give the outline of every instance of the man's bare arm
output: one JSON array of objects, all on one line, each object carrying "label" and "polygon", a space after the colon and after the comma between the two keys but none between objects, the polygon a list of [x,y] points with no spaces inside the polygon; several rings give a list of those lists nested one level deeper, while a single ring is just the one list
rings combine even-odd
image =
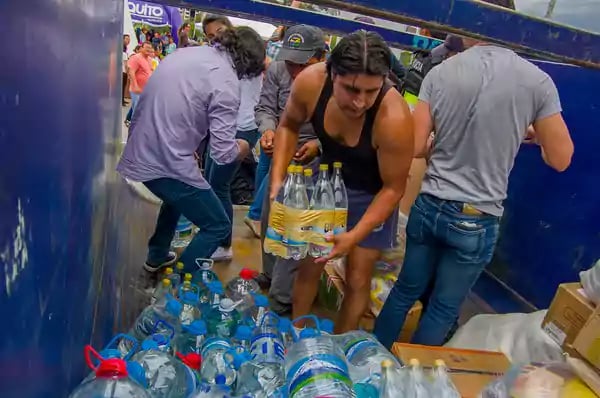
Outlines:
[{"label": "man's bare arm", "polygon": [[309,83],[310,75],[304,71],[294,80],[285,110],[280,120],[275,136],[273,158],[273,162],[271,170],[271,183],[270,198],[274,199],[282,184],[286,174],[286,170],[296,151],[300,127],[308,120],[308,113],[306,103],[306,97],[310,95],[311,88]]},{"label": "man's bare arm", "polygon": [[414,158],[424,158],[428,156],[431,142],[429,139],[430,135],[433,130],[434,126],[429,103],[421,100],[419,100],[418,104],[417,104],[413,113],[414,127],[414,137],[415,149]]},{"label": "man's bare arm", "polygon": [[139,86],[137,81],[136,74],[138,67],[138,63],[137,62],[130,64],[128,62],[128,71],[130,82],[130,90],[135,93],[139,91]]},{"label": "man's bare arm", "polygon": [[541,146],[543,160],[549,166],[560,172],[564,171],[569,167],[574,151],[574,145],[569,133],[569,131],[560,113],[535,121],[533,125],[535,133],[536,142]]},{"label": "man's bare arm", "polygon": [[387,95],[393,95],[386,107],[385,112],[379,112],[381,119],[377,122],[374,130],[376,142],[380,174],[383,182],[383,187],[377,194],[359,222],[350,232],[354,235],[354,242],[360,242],[387,219],[396,209],[404,193],[414,152],[414,139],[413,122],[410,111],[406,103],[396,91]]}]

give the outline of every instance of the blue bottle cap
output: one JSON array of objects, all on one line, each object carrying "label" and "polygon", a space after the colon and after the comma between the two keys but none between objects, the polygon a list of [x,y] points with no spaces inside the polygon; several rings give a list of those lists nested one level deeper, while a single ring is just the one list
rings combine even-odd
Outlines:
[{"label": "blue bottle cap", "polygon": [[299,337],[300,339],[311,338],[318,336],[319,334],[316,329],[312,328],[306,328],[302,330],[301,329]]},{"label": "blue bottle cap", "polygon": [[106,359],[121,358],[121,352],[117,349],[104,349],[99,353],[102,358]]},{"label": "blue bottle cap", "polygon": [[190,325],[185,325],[183,326],[184,330],[193,335],[197,336],[204,335],[207,333],[207,329],[206,322],[202,320],[196,320],[189,324]]},{"label": "blue bottle cap", "polygon": [[218,385],[225,385],[226,381],[226,376],[222,374],[217,374],[215,377],[215,384]]},{"label": "blue bottle cap", "polygon": [[321,330],[329,334],[333,334],[334,328],[334,324],[332,320],[328,319],[321,319],[319,323],[320,327]]},{"label": "blue bottle cap", "polygon": [[288,333],[291,331],[292,327],[292,323],[290,319],[285,317],[281,317],[280,319],[279,317],[279,330],[283,333]]},{"label": "blue bottle cap", "polygon": [[254,296],[254,302],[257,307],[268,307],[269,303],[268,299],[266,296],[257,294],[257,295]]},{"label": "blue bottle cap", "polygon": [[144,388],[147,388],[147,382],[144,368],[141,364],[137,362],[132,361],[127,363],[127,370],[130,377]]},{"label": "blue bottle cap", "polygon": [[183,301],[187,303],[194,303],[198,301],[198,297],[197,296],[194,292],[187,291],[183,293],[182,300]]},{"label": "blue bottle cap", "polygon": [[149,337],[142,342],[142,350],[146,351],[151,350],[157,350],[159,346],[158,346],[157,342],[152,339],[152,337]]},{"label": "blue bottle cap", "polygon": [[250,340],[252,337],[252,330],[249,326],[245,325],[239,325],[237,329],[235,335],[235,339],[240,340],[238,341],[246,340]]},{"label": "blue bottle cap", "polygon": [[153,341],[157,343],[158,346],[161,346],[168,345],[170,341],[169,340],[167,337],[162,334],[158,333],[156,333],[151,336],[151,337]]},{"label": "blue bottle cap", "polygon": [[166,305],[166,309],[169,314],[175,317],[179,317],[181,313],[183,308],[181,303],[175,299],[171,299],[167,301]]}]

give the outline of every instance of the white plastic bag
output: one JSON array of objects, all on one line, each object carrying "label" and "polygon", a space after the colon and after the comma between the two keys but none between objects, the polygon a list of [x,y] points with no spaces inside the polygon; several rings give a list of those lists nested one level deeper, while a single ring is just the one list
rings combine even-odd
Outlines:
[{"label": "white plastic bag", "polygon": [[541,325],[547,311],[543,310],[528,314],[519,313],[511,314],[484,314],[475,316],[459,329],[452,339],[445,346],[456,348],[499,351],[505,354],[512,363],[549,362],[562,359],[562,349],[543,330]]},{"label": "white plastic bag", "polygon": [[600,305],[600,260],[598,260],[593,267],[588,270],[580,272],[580,278],[582,285],[587,297],[593,302],[597,305]]}]

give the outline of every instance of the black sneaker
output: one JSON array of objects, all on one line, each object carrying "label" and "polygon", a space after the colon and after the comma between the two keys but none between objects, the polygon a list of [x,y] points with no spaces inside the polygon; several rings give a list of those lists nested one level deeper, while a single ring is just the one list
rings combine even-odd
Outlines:
[{"label": "black sneaker", "polygon": [[254,279],[262,290],[269,290],[271,285],[271,278],[269,277],[264,273],[260,273],[259,275],[254,278]]},{"label": "black sneaker", "polygon": [[143,268],[147,271],[153,273],[157,272],[162,269],[172,265],[176,262],[177,258],[177,254],[174,252],[170,251],[167,256],[166,260],[161,263],[157,265],[150,264],[147,262],[144,263]]}]

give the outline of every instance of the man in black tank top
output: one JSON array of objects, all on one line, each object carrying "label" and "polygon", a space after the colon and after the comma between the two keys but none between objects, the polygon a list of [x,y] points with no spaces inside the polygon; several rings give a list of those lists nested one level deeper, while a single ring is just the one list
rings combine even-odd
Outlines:
[{"label": "man in black tank top", "polygon": [[311,121],[322,146],[322,163],[342,162],[342,172],[348,192],[348,231],[334,236],[334,247],[330,257],[318,259],[306,258],[299,267],[293,290],[293,318],[310,313],[324,264],[331,259],[347,256],[346,285],[344,300],[336,327],[336,333],[356,329],[368,306],[372,272],[382,250],[390,248],[396,243],[398,204],[403,194],[413,154],[413,130],[411,114],[405,101],[386,79],[390,69],[391,51],[378,34],[361,30],[344,37],[333,50],[327,64],[322,63],[306,68],[294,81],[285,111],[277,130],[271,176],[270,199],[274,198],[283,182],[287,167],[294,155],[300,126],[307,121]]}]

